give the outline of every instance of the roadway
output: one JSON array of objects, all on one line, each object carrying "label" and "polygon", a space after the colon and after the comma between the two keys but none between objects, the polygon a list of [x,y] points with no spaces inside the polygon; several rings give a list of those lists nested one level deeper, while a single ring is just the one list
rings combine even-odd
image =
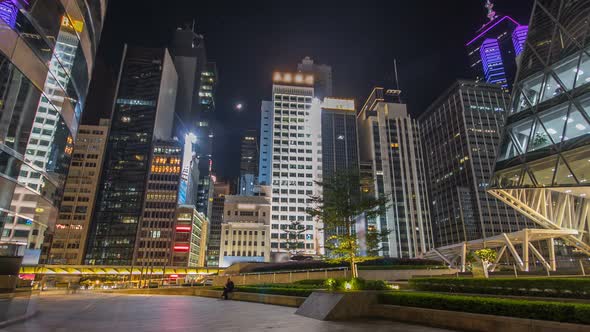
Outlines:
[{"label": "roadway", "polygon": [[384,331],[415,332],[448,331],[433,328],[386,321],[326,322],[295,315],[293,308],[252,303],[188,296],[127,295],[81,292],[73,295],[45,295],[40,297],[38,302],[39,314],[29,320],[6,327],[3,331],[12,332],[61,331],[98,331],[102,332],[129,331],[133,332],[146,331],[294,331],[300,332],[327,331],[368,331],[375,332]]}]

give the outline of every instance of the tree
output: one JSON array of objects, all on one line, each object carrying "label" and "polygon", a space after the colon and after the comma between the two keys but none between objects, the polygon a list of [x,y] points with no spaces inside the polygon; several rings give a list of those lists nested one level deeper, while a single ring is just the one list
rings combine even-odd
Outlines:
[{"label": "tree", "polygon": [[359,245],[354,229],[357,217],[363,215],[368,219],[374,218],[383,213],[389,200],[385,197],[375,194],[371,179],[360,177],[358,171],[339,171],[317,183],[322,189],[322,194],[310,197],[312,207],[306,212],[324,225],[325,247],[335,256],[350,263],[353,278],[359,276],[355,265],[359,260]]},{"label": "tree", "polygon": [[497,257],[497,253],[493,249],[485,248],[484,248],[479,250],[475,251],[475,256],[481,261],[484,273],[485,278],[488,278],[489,276],[488,270],[491,265],[496,261]]},{"label": "tree", "polygon": [[390,230],[383,230],[379,231],[374,227],[369,227],[366,234],[366,248],[367,256],[373,256],[371,257],[379,256],[379,252],[382,248],[382,243],[387,241],[388,237],[391,232]]},{"label": "tree", "polygon": [[291,252],[292,256],[296,256],[299,252],[300,249],[303,249],[304,242],[300,240],[302,235],[305,231],[305,227],[298,221],[292,221],[288,227],[283,230],[286,234],[287,238],[286,241],[286,245],[287,249]]}]

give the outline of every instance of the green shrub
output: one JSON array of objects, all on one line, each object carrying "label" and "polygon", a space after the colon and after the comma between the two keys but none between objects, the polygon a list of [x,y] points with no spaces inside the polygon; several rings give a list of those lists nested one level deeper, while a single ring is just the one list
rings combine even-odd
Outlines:
[{"label": "green shrub", "polygon": [[325,279],[308,279],[306,280],[300,280],[293,283],[293,284],[302,285],[318,285],[323,286],[325,282]]},{"label": "green shrub", "polygon": [[365,280],[360,278],[346,279],[335,279],[331,278],[326,280],[325,285],[328,289],[333,290],[343,291],[352,290],[384,290],[389,289],[388,285],[384,281],[380,280],[372,281],[374,280]]},{"label": "green shrub", "polygon": [[417,290],[428,291],[487,294],[506,295],[557,297],[574,298],[590,298],[590,278],[505,278],[491,279],[469,278],[416,278],[409,281],[411,287]]},{"label": "green shrub", "polygon": [[440,261],[434,260],[423,259],[411,258],[382,258],[376,257],[378,258],[364,260],[364,261],[357,264],[359,267],[366,266],[419,266],[423,265],[438,266],[443,265]]},{"label": "green shrub", "polygon": [[438,265],[378,265],[360,266],[359,264],[358,269],[361,270],[412,270],[435,269],[448,269],[448,266]]},{"label": "green shrub", "polygon": [[590,324],[590,304],[537,301],[519,300],[472,296],[452,295],[425,293],[401,292],[379,294],[379,303],[386,304],[426,308],[503,316],[574,323]]}]

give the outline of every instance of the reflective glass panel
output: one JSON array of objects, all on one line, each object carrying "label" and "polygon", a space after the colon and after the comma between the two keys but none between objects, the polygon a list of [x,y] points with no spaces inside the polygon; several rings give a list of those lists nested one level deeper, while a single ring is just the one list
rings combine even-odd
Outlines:
[{"label": "reflective glass panel", "polygon": [[580,148],[562,153],[562,155],[565,159],[570,167],[571,171],[575,174],[575,176],[581,184],[586,183],[590,180],[590,146],[585,146]]},{"label": "reflective glass panel", "polygon": [[557,157],[554,156],[533,162],[528,164],[530,170],[536,181],[539,186],[548,186],[552,185],[553,175],[555,171]]},{"label": "reflective glass panel", "polygon": [[547,74],[546,84],[545,84],[543,93],[543,97],[541,101],[541,102],[549,100],[562,94],[566,91],[565,90],[555,79],[552,74]]},{"label": "reflective glass panel", "polygon": [[566,163],[560,158],[555,176],[554,182],[554,186],[564,185],[568,185],[577,184],[577,182],[573,175],[570,171]]},{"label": "reflective glass panel", "polygon": [[497,186],[501,188],[505,188],[518,187],[519,185],[522,172],[522,166],[517,166],[519,167],[503,170],[497,173]]},{"label": "reflective glass panel", "polygon": [[536,127],[534,138],[532,140],[531,144],[535,145],[535,148],[530,150],[538,149],[545,146],[561,142],[561,140],[567,116],[568,107],[568,103],[566,103],[552,108],[540,114],[539,117],[544,127],[540,126]]},{"label": "reflective glass panel", "polygon": [[581,62],[578,70],[578,74],[576,80],[576,87],[581,86],[590,82],[590,56],[584,52],[582,54]]},{"label": "reflective glass panel", "polygon": [[543,81],[543,75],[539,74],[523,81],[522,84],[522,93],[525,98],[527,98],[528,102],[531,106],[535,106],[539,100],[539,97],[541,93],[541,89]]},{"label": "reflective glass panel", "polygon": [[563,141],[576,138],[584,135],[590,133],[590,126],[584,118],[580,111],[576,107],[572,107],[570,111],[569,117],[567,119],[566,129],[565,136],[563,139]]},{"label": "reflective glass panel", "polygon": [[568,59],[564,59],[557,64],[553,65],[554,71],[557,75],[563,85],[562,87],[568,91],[572,89],[574,85],[578,71],[577,69],[579,57],[575,56]]}]

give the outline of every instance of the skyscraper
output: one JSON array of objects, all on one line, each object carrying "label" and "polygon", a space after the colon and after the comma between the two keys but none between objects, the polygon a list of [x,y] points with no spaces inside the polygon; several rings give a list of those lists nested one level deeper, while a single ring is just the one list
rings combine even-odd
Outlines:
[{"label": "skyscraper", "polygon": [[207,266],[215,267],[219,265],[221,236],[221,232],[223,217],[225,197],[230,194],[230,187],[229,183],[219,182],[214,184],[214,192],[212,200],[211,214],[209,232],[209,236],[207,248]]},{"label": "skyscraper", "polygon": [[107,142],[109,130],[109,120],[101,119],[99,126],[87,125],[80,126],[73,153],[72,159],[64,189],[64,194],[58,219],[54,229],[47,259],[48,264],[68,264],[81,265],[84,259],[84,250],[91,220]]},{"label": "skyscraper", "polygon": [[259,171],[258,181],[260,185],[270,185],[271,183],[273,140],[272,132],[274,124],[274,120],[273,101],[261,101],[261,125],[260,142]]},{"label": "skyscraper", "polygon": [[508,95],[500,86],[472,81],[458,81],[440,96],[419,118],[428,172],[432,222],[436,247],[454,244],[520,230],[528,225],[525,218],[518,215],[513,209],[486,193],[489,178],[497,152],[501,129],[508,105]]},{"label": "skyscraper", "polygon": [[240,169],[239,190],[239,195],[248,196],[254,196],[254,186],[258,184],[258,164],[259,156],[258,135],[256,130],[247,130],[245,134],[242,136],[241,143]]},{"label": "skyscraper", "polygon": [[134,257],[133,264],[143,266],[160,266],[173,264],[173,249],[175,241],[175,217],[178,200],[178,187],[180,182],[181,174],[182,146],[178,141],[170,140],[157,140],[153,142],[153,146],[150,156],[150,167],[147,178],[147,185],[145,189],[145,199],[139,219],[136,245],[134,251]]},{"label": "skyscraper", "polygon": [[170,49],[179,75],[178,91],[176,105],[177,118],[175,122],[175,128],[174,135],[181,138],[190,133],[194,134],[196,138],[194,146],[196,171],[199,179],[193,189],[194,193],[189,194],[195,201],[186,203],[196,205],[199,212],[209,216],[209,200],[213,191],[211,178],[212,162],[212,148],[214,136],[213,117],[215,110],[215,90],[217,82],[217,71],[215,63],[208,61],[206,52],[204,36],[196,33],[191,29],[183,29],[179,28],[174,34]]},{"label": "skyscraper", "polygon": [[[510,205],[520,213],[528,217],[539,228],[569,232],[561,238],[568,244],[577,247],[580,251],[590,255],[590,226],[588,210],[589,205],[590,155],[590,41],[587,37],[589,31],[590,5],[587,1],[560,0],[556,1],[537,0],[533,9],[531,24],[512,100],[512,108],[508,114],[489,192]],[[529,257],[522,257],[527,263]]]},{"label": "skyscraper", "polygon": [[[410,118],[405,105],[399,101],[399,91],[375,87],[369,96],[357,116],[358,125],[360,158],[363,162],[363,174],[373,175],[375,193],[389,198],[390,202],[384,213],[373,220],[366,220],[365,230],[390,231],[386,241],[381,244],[381,253],[386,257],[407,258],[419,257],[432,248],[432,234],[428,201],[425,165],[419,128],[416,120]],[[367,169],[370,164],[372,172]]]},{"label": "skyscraper", "polygon": [[333,96],[332,67],[324,64],[316,64],[313,59],[307,56],[297,65],[297,71],[301,73],[313,75],[314,79],[314,93],[316,98],[322,101],[325,97],[329,97]]},{"label": "skyscraper", "polygon": [[0,164],[0,227],[2,247],[1,255],[15,256],[15,249],[22,256],[22,247],[37,257],[43,242],[45,231],[55,225],[63,188],[70,162],[81,115],[83,111],[106,8],[106,1],[93,1],[91,5],[81,7],[79,2],[70,2],[66,8],[61,1],[50,0],[43,1],[3,0],[0,4],[0,29],[3,35],[0,47]]},{"label": "skyscraper", "polygon": [[110,265],[131,265],[136,244],[136,238],[144,207],[147,181],[151,165],[153,145],[154,140],[168,140],[172,135],[172,124],[178,78],[171,57],[166,49],[149,49],[133,47],[126,50],[120,78],[102,175],[86,249],[85,264]]},{"label": "skyscraper", "polygon": [[488,13],[487,17],[489,21],[478,30],[475,35],[466,45],[473,77],[478,82],[484,82],[498,84],[506,89],[510,88],[515,79],[516,73],[516,58],[522,51],[522,47],[526,38],[528,27],[521,25],[508,15],[498,15],[493,9],[494,6],[490,0],[486,0],[486,6]]},{"label": "skyscraper", "polygon": [[260,178],[261,183],[268,183],[272,188],[271,235],[271,253],[288,253],[288,241],[281,241],[281,236],[286,235],[285,230],[296,224],[304,226],[306,231],[299,236],[303,237],[298,244],[297,252],[311,255],[324,253],[322,227],[306,213],[310,195],[320,194],[320,189],[316,182],[322,178],[321,159],[321,116],[320,101],[314,97],[314,80],[312,75],[276,72],[273,77],[272,103],[262,102],[262,112]]},{"label": "skyscraper", "polygon": [[338,171],[352,171],[358,173],[359,168],[358,142],[355,103],[353,99],[324,98],[321,107],[322,159],[322,165],[323,177],[325,178]]}]

